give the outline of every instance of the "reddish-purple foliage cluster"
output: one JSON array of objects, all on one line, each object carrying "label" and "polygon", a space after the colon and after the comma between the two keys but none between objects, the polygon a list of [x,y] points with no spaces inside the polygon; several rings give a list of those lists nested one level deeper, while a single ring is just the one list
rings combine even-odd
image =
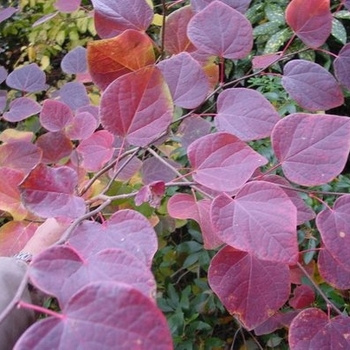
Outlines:
[{"label": "reddish-purple foliage cluster", "polygon": [[[1,135],[0,172],[9,182],[0,186],[0,209],[12,215],[15,221],[3,228],[1,253],[10,255],[32,235],[38,225],[23,223],[22,219],[55,219],[70,223],[62,241],[66,245],[50,247],[30,264],[29,277],[37,288],[57,298],[62,312],[35,324],[19,340],[16,349],[57,347],[70,348],[86,343],[86,348],[123,349],[171,349],[171,338],[164,317],[155,305],[155,281],[149,269],[157,246],[157,236],[146,218],[132,209],[118,210],[112,201],[134,197],[137,205],[147,202],[153,207],[158,207],[167,187],[191,188],[193,192],[174,194],[167,203],[168,213],[174,218],[195,220],[201,226],[205,249],[220,249],[211,262],[208,278],[211,287],[228,310],[248,329],[263,335],[288,324],[291,349],[326,347],[350,348],[350,319],[333,306],[336,317],[331,317],[318,308],[308,308],[315,299],[315,290],[295,277],[296,268],[308,275],[298,243],[297,227],[315,218],[322,242],[317,262],[319,273],[331,286],[340,289],[350,289],[350,195],[341,195],[332,207],[326,206],[317,215],[298,194],[298,189],[326,184],[336,178],[344,168],[350,149],[350,118],[323,112],[344,104],[343,89],[350,89],[349,43],[343,47],[333,62],[334,76],[319,64],[301,59],[290,59],[283,69],[281,85],[302,111],[281,118],[272,104],[260,92],[242,87],[230,87],[239,81],[224,84],[221,79],[225,60],[238,60],[248,57],[254,44],[253,29],[245,14],[251,1],[194,0],[167,16],[158,48],[146,32],[153,20],[153,10],[145,0],[93,0],[95,25],[101,40],[92,41],[87,48],[77,47],[66,55],[61,64],[64,73],[77,75],[77,81],[68,83],[41,104],[33,100],[33,93],[47,89],[45,75],[35,63],[15,70],[8,75],[1,69],[0,76],[10,88],[21,91],[23,95],[11,101],[2,118],[12,124],[37,114],[44,132],[32,143],[33,134],[8,130]],[[307,48],[316,50],[326,42],[332,30],[332,16],[329,0],[291,0],[285,15],[287,24]],[[139,169],[143,187],[131,193],[108,193],[115,179],[127,182]],[[287,57],[286,50],[252,59],[255,74],[260,74],[271,65]],[[180,143],[189,160],[185,170],[161,145],[169,140]],[[85,86],[78,78],[82,74],[102,90],[99,108],[91,105]],[[275,164],[252,148],[251,142],[270,137]],[[199,116],[199,108],[205,101],[213,102],[213,95],[218,94],[214,119]],[[80,1],[57,1],[55,5],[59,11],[71,12],[79,6]],[[108,207],[117,211],[101,223],[89,221]],[[293,310],[282,314],[281,308],[288,303]],[[169,131],[180,122],[175,139]]]}]

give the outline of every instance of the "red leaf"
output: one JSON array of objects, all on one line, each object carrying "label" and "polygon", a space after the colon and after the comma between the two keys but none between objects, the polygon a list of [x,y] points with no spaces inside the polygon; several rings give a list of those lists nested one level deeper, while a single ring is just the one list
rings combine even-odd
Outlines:
[{"label": "red leaf", "polygon": [[239,12],[233,9],[229,6],[220,1],[213,1],[201,11],[193,16],[188,25],[187,34],[193,44],[199,49],[210,54],[231,59],[240,59],[246,57],[251,51],[253,43],[253,37],[251,24],[246,17]]},{"label": "red leaf", "polygon": [[312,48],[316,48],[324,44],[331,33],[332,27],[332,15],[330,11],[330,0],[310,0],[306,1],[302,0],[292,0],[286,10],[286,20],[288,24],[296,34],[303,42],[303,43]]},{"label": "red leaf", "polygon": [[298,261],[298,249],[296,227],[296,218],[297,212],[295,207],[283,190],[271,183],[259,181],[254,181],[245,185],[238,193],[234,200],[225,194],[220,195],[213,200],[211,211],[211,220],[216,233],[221,240],[234,248],[248,252],[260,259],[281,263],[294,264]]},{"label": "red leaf", "polygon": [[350,122],[349,118],[322,114],[313,115],[304,113],[296,113],[284,118],[277,123],[272,133],[272,144],[276,156],[281,163],[284,174],[291,181],[303,186],[312,186],[324,184],[332,180],[341,173],[344,167],[350,150]]},{"label": "red leaf", "polygon": [[29,273],[30,278],[33,284],[42,291],[49,295],[54,296],[59,300],[61,309],[68,303],[70,298],[81,288],[90,283],[108,281],[120,282],[128,284],[150,298],[154,297],[156,289],[156,284],[150,269],[138,258],[124,250],[113,248],[106,249],[99,252],[86,258],[82,256],[79,251],[67,246],[54,246],[44,251],[34,258],[30,266]]},{"label": "red leaf", "polygon": [[97,347],[106,350],[115,350],[117,344],[119,350],[141,349],[172,350],[172,342],[166,319],[153,301],[134,288],[122,283],[108,282],[90,283],[74,295],[62,312],[62,317],[55,318],[51,317],[36,323],[25,332],[15,346],[14,350],[25,350],[34,348],[51,349],[77,349],[84,344],[85,349],[93,349]]},{"label": "red leaf", "polygon": [[328,207],[318,214],[316,221],[317,228],[319,229],[323,242],[330,253],[336,260],[346,268],[350,270],[350,252],[349,248],[350,242],[350,195],[343,195],[336,200],[332,209]]},{"label": "red leaf", "polygon": [[280,57],[281,59],[281,54],[279,53],[269,53],[271,54],[267,54],[258,56],[254,56],[252,60],[253,69],[264,69],[266,68],[275,62],[279,60]]},{"label": "red leaf", "polygon": [[345,290],[350,289],[350,269],[348,266],[344,266],[337,261],[326,248],[320,250],[318,257],[318,270],[320,274],[325,280],[329,284],[335,288]]},{"label": "red leaf", "polygon": [[249,179],[257,168],[266,164],[267,160],[263,157],[254,151],[242,141],[235,136],[227,133],[216,133],[205,136],[193,142],[188,148],[188,157],[193,169],[193,179],[200,184],[215,190],[228,192],[237,190]]},{"label": "red leaf", "polygon": [[84,214],[85,210],[85,203],[83,198],[75,196],[75,190],[78,181],[78,177],[75,171],[68,167],[63,166],[58,168],[53,168],[47,167],[40,163],[24,180],[20,186],[20,190],[23,202],[27,209],[39,216],[45,218],[62,216],[66,216],[70,218],[75,218]]},{"label": "red leaf", "polygon": [[138,206],[146,202],[148,202],[150,206],[156,208],[160,206],[161,200],[164,195],[165,191],[165,183],[161,181],[157,181],[155,182],[154,182],[144,186],[140,189],[135,197],[135,204]]},{"label": "red leaf", "polygon": [[[252,0],[219,0],[221,1],[227,5],[238,11],[242,13],[245,13],[248,8],[251,1]],[[191,0],[191,6],[193,7],[194,11],[198,12],[202,10],[209,4],[214,1],[212,0]]]},{"label": "red leaf", "polygon": [[0,167],[5,167],[18,170],[26,174],[28,173],[40,162],[42,154],[41,150],[30,142],[22,141],[10,142],[12,143],[2,144],[0,147]]},{"label": "red leaf", "polygon": [[36,144],[39,148],[43,151],[42,162],[48,164],[57,163],[64,158],[70,156],[73,150],[73,145],[71,141],[61,132],[48,132],[38,137]]},{"label": "red leaf", "polygon": [[144,33],[133,30],[128,30],[114,38],[90,42],[88,46],[88,59],[89,71],[95,83],[102,89],[106,89],[109,84],[119,77],[126,74],[137,70],[155,62],[155,57],[152,43],[149,37]]},{"label": "red leaf", "polygon": [[[215,123],[219,131],[225,131],[237,136],[244,141],[248,141],[260,139],[270,136],[270,135],[275,124],[280,120],[279,115],[271,104],[263,95],[256,91],[244,88],[230,88],[232,89],[227,89],[220,93],[217,102],[217,115],[215,119]],[[259,109],[259,113],[255,112]]]},{"label": "red leaf", "polygon": [[192,58],[190,54],[183,52],[161,62],[157,65],[161,71],[169,87],[175,105],[189,109],[197,108],[205,99],[209,91],[209,83],[203,69],[199,63]]},{"label": "red leaf", "polygon": [[350,317],[340,316],[330,319],[328,317],[324,312],[316,308],[311,308],[303,311],[292,321],[289,332],[289,344],[292,350],[319,349],[348,349],[350,346],[349,330],[350,326]]},{"label": "red leaf", "polygon": [[142,32],[146,30],[152,22],[153,16],[153,11],[146,1],[142,0],[128,0],[127,5],[126,5],[124,0],[92,0],[95,12],[95,25],[98,35],[102,38],[110,38],[122,33],[128,29],[136,30]]},{"label": "red leaf", "polygon": [[242,252],[230,247],[225,247],[215,255],[211,263],[208,274],[208,278],[210,286],[231,314],[236,314],[239,319],[248,330],[253,329],[273,315],[287,301],[290,291],[290,286],[288,266],[282,263],[263,261],[248,253]]},{"label": "red leaf", "polygon": [[257,335],[270,334],[274,332],[274,331],[283,327],[289,327],[290,324],[295,317],[301,311],[289,311],[285,312],[278,312],[271,317],[267,320],[255,328],[254,329],[254,333]]},{"label": "red leaf", "polygon": [[55,132],[62,130],[65,126],[73,120],[73,113],[69,107],[64,103],[54,100],[45,100],[43,104],[42,110],[40,114],[40,122],[43,127],[50,131]]},{"label": "red leaf", "polygon": [[21,121],[31,116],[40,112],[41,111],[41,107],[37,102],[30,98],[25,97],[21,97],[14,100],[10,103],[10,110],[3,114],[3,118],[8,121],[11,122],[16,122]]},{"label": "red leaf", "polygon": [[109,161],[113,155],[114,151],[113,145],[114,139],[112,134],[105,130],[99,130],[86,139],[81,142],[77,148],[77,152],[82,159],[82,165],[86,170],[91,171],[97,171],[101,169],[105,163]]},{"label": "red leaf", "polygon": [[350,69],[350,44],[347,44],[343,46],[333,64],[334,64],[334,72],[336,77],[340,83],[341,84],[349,90],[350,90],[350,79],[348,73]]},{"label": "red leaf", "polygon": [[17,253],[22,250],[28,241],[34,234],[38,226],[38,224],[32,222],[20,221],[9,221],[1,226],[0,231],[0,256],[11,256]]},{"label": "red leaf", "polygon": [[300,285],[295,288],[293,292],[293,296],[289,301],[289,305],[295,309],[301,309],[311,305],[314,302],[315,298],[315,293],[313,289],[310,286],[306,285]]},{"label": "red leaf", "polygon": [[194,14],[191,6],[185,6],[173,12],[168,16],[166,20],[166,24],[164,36],[164,46],[165,50],[171,54],[178,54],[185,51],[190,52],[196,50],[195,46],[192,44],[187,35],[187,30],[188,24]]},{"label": "red leaf", "polygon": [[[123,249],[137,257],[150,267],[152,263],[153,256],[157,250],[158,242],[156,234],[153,228],[146,218],[136,211],[128,210],[120,210],[112,215],[110,219],[103,224],[103,225],[89,221],[84,221],[74,232],[70,239],[69,243],[85,256],[88,257],[95,254],[100,251],[107,248],[118,248]],[[101,240],[101,235],[105,236]]]},{"label": "red leaf", "polygon": [[159,70],[154,67],[146,67],[146,68],[121,76],[109,85],[102,95],[100,111],[101,115],[101,122],[104,128],[114,134],[125,138],[130,144],[143,147],[147,145],[159,136],[165,131],[172,121],[173,105],[171,101],[170,93]]},{"label": "red leaf", "polygon": [[311,111],[317,111],[330,109],[342,105],[344,102],[344,97],[341,88],[333,76],[326,69],[315,63],[304,60],[292,60],[285,65],[284,70],[284,74],[282,78],[282,85],[294,100],[302,107]]}]

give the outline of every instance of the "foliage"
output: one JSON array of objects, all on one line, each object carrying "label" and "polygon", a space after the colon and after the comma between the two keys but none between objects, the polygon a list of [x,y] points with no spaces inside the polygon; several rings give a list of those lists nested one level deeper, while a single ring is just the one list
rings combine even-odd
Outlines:
[{"label": "foliage", "polygon": [[[0,186],[0,206],[4,220],[0,233],[2,255],[11,255],[21,249],[35,231],[55,225],[66,231],[59,243],[35,257],[29,267],[28,277],[34,286],[57,300],[61,312],[27,304],[15,298],[12,304],[41,311],[50,316],[29,327],[14,349],[74,347],[83,342],[87,348],[124,349],[162,349],[223,348],[228,337],[220,338],[218,324],[233,324],[237,334],[230,339],[234,347],[238,333],[269,347],[278,346],[299,349],[323,347],[349,348],[350,319],[348,315],[350,211],[349,180],[342,174],[350,151],[350,122],[348,117],[328,112],[344,105],[350,89],[349,46],[346,33],[350,6],[348,1],[311,0],[273,1],[221,1],[195,0],[153,4],[145,1],[93,0],[94,22],[99,40],[90,41],[86,48],[74,45],[61,61],[62,72],[73,79],[57,89],[48,87],[45,74],[36,63],[28,63],[8,73],[0,69],[1,82],[5,81],[9,92],[1,91],[3,118],[10,126],[0,134],[0,172],[9,182]],[[44,5],[59,11],[39,20],[38,30],[56,30],[48,24],[64,15],[73,20],[89,11],[89,6],[82,9],[80,2],[60,1]],[[76,35],[70,34],[70,39],[81,45]]]}]

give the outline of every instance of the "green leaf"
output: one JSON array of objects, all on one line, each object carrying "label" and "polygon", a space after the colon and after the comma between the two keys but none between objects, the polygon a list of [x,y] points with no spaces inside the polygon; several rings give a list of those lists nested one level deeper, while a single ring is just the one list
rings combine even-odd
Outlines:
[{"label": "green leaf", "polygon": [[265,35],[272,35],[276,33],[279,29],[280,23],[276,22],[269,22],[258,25],[254,28],[253,33],[254,36]]},{"label": "green leaf", "polygon": [[277,52],[282,45],[292,36],[292,32],[289,28],[285,28],[285,29],[279,31],[270,37],[265,46],[264,53],[264,54]]},{"label": "green leaf", "polygon": [[346,30],[343,24],[338,20],[334,18],[333,17],[332,24],[332,36],[334,37],[344,45],[346,44],[347,39],[347,35]]},{"label": "green leaf", "polygon": [[272,4],[267,4],[266,8],[265,9],[265,13],[270,22],[276,22],[283,25],[284,23],[285,25],[285,9],[284,9],[280,6],[276,4],[270,3]]}]

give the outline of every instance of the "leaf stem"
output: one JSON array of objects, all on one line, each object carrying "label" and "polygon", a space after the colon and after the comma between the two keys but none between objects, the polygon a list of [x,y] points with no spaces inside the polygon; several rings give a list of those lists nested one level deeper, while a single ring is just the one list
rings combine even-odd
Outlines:
[{"label": "leaf stem", "polygon": [[48,314],[46,315],[52,316],[56,318],[63,319],[65,318],[65,316],[59,313],[52,311],[54,310],[47,309],[43,307],[36,305],[28,303],[21,301],[20,300],[17,307],[19,308],[23,307],[21,308],[29,309],[35,311],[39,313]]}]

